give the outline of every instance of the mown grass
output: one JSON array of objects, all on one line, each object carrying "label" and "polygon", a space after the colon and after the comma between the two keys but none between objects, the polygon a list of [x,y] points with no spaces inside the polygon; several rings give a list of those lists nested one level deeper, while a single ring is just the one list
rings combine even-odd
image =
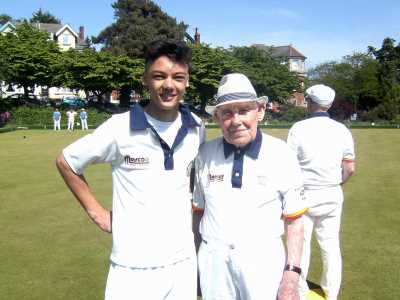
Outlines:
[{"label": "mown grass", "polygon": [[[108,260],[111,242],[111,236],[102,232],[90,222],[59,176],[54,165],[54,159],[64,146],[83,135],[81,131],[70,132],[34,131],[11,132],[0,134],[0,299],[102,299],[108,267]],[[354,129],[353,134],[356,140],[357,162],[357,173],[345,187],[345,202],[342,231],[342,241],[344,262],[343,285],[340,299],[400,299],[400,293],[400,255],[399,229],[400,217],[400,187],[398,175],[400,168],[400,131],[395,129]],[[85,175],[100,200],[109,208],[111,202],[111,182],[110,167],[106,165],[97,165],[88,169]],[[314,249],[310,274],[310,281],[318,282],[320,270],[319,252]],[[266,129],[270,134],[282,138],[286,137],[287,129]],[[220,134],[218,129],[209,129],[207,133],[210,138]]]}]

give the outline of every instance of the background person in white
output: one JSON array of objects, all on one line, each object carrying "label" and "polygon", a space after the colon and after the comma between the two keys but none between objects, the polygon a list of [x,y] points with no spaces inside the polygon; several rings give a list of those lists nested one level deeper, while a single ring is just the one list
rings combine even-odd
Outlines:
[{"label": "background person in white", "polygon": [[88,130],[87,119],[87,113],[84,108],[82,108],[79,115],[80,116],[81,126],[82,130]]},{"label": "background person in white", "polygon": [[314,229],[318,243],[320,247],[323,265],[323,269],[320,284],[328,300],[337,299],[341,283],[342,261],[340,247],[339,236],[343,199],[343,194],[341,186],[355,172],[355,158],[354,145],[351,133],[344,125],[329,118],[328,110],[333,102],[335,95],[334,90],[324,85],[316,85],[306,89],[306,98],[311,118],[295,123],[288,133],[287,143],[296,153],[302,170],[305,192],[305,196],[309,210],[304,216],[305,234],[305,239],[302,263],[301,293],[305,298],[309,288],[306,281],[310,258],[310,249],[312,233]]},{"label": "background person in white", "polygon": [[[266,99],[258,98],[254,89],[247,77],[242,74],[228,74],[221,79],[217,95],[217,104],[214,114],[224,136],[206,143],[201,147],[195,164],[196,172],[194,203],[197,208],[205,208],[200,224],[200,231],[202,239],[198,255],[199,269],[202,295],[204,300],[244,300],[257,299],[269,300],[298,299],[298,284],[303,238],[303,225],[301,217],[306,209],[301,198],[302,184],[300,170],[295,155],[283,141],[263,133],[257,129],[258,120],[262,119],[265,111]],[[287,254],[281,237],[286,229],[287,237]]]},{"label": "background person in white", "polygon": [[68,125],[67,129],[71,131],[75,130],[74,129],[74,122],[76,114],[76,113],[73,109],[69,109],[71,110],[68,110],[66,114],[68,119]]},{"label": "background person in white", "polygon": [[60,130],[61,114],[57,108],[56,108],[54,112],[53,113],[54,130]]},{"label": "background person in white", "polygon": [[[103,230],[113,234],[113,243],[110,268],[107,280],[105,299],[110,300],[140,299],[153,300],[195,300],[197,296],[197,266],[191,220],[191,195],[189,186],[191,165],[204,138],[204,127],[200,119],[189,111],[187,106],[180,104],[188,85],[191,51],[183,41],[154,41],[148,45],[145,55],[145,71],[143,77],[143,83],[149,91],[151,99],[147,105],[137,104],[128,112],[113,116],[93,132],[67,147],[57,159],[57,166],[66,183],[92,220]],[[103,162],[110,163],[112,167],[113,189],[112,219],[110,211],[103,207],[92,192],[83,175],[83,171],[88,165]]]}]

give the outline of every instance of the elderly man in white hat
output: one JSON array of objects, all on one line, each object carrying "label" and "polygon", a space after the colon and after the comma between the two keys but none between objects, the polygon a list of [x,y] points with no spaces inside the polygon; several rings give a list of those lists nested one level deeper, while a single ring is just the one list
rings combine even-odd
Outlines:
[{"label": "elderly man in white hat", "polygon": [[[257,127],[258,120],[263,118],[267,97],[258,98],[254,89],[248,78],[242,74],[228,74],[222,78],[218,90],[215,107],[208,107],[208,111],[212,112],[222,131],[223,136],[208,142],[201,147],[196,162],[194,201],[195,207],[204,209],[199,229],[202,239],[198,255],[201,291],[204,300],[222,299],[227,300],[255,300],[298,299],[298,285],[303,238],[303,225],[301,216],[306,210],[305,203],[302,199],[301,171],[295,156],[285,142],[261,132]],[[286,228],[286,253],[282,238]]]},{"label": "elderly man in white hat", "polygon": [[339,236],[343,198],[343,194],[341,186],[353,173],[355,169],[355,158],[354,145],[351,133],[344,125],[329,118],[328,110],[331,106],[335,96],[335,91],[326,85],[318,84],[306,89],[306,98],[311,118],[295,123],[289,132],[287,141],[289,146],[296,152],[302,170],[306,201],[309,209],[304,216],[304,231],[305,237],[302,264],[302,274],[300,284],[301,293],[305,299],[309,290],[306,281],[310,258],[310,246],[313,229],[321,250],[323,269],[321,280],[321,286],[327,299],[337,299],[341,282],[341,269],[342,263]]}]

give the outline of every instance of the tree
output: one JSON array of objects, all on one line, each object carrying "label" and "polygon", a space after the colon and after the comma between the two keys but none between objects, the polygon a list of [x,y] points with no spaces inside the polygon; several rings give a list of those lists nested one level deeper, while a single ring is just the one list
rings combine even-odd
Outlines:
[{"label": "tree", "polygon": [[93,49],[86,49],[82,52],[71,49],[63,53],[60,59],[55,66],[57,76],[54,77],[54,85],[65,86],[74,89],[83,89],[87,94],[92,93],[98,96],[99,100],[107,92],[125,87],[133,88],[137,91],[140,91],[142,87],[141,82],[141,78],[144,68],[144,63],[142,59],[133,59],[126,56],[116,56],[107,51],[103,51],[97,52]]},{"label": "tree", "polygon": [[32,17],[29,21],[32,23],[46,23],[61,24],[61,20],[52,15],[50,12],[43,12],[41,8],[39,10],[33,13]]},{"label": "tree", "polygon": [[48,34],[33,27],[26,23],[24,23],[16,27],[15,32],[0,35],[0,78],[7,84],[17,84],[23,87],[25,95],[34,90],[35,85],[49,86],[52,79],[51,67],[55,63],[60,52],[58,46],[55,42],[48,39]]},{"label": "tree", "polygon": [[200,104],[202,112],[204,110],[205,106],[213,100],[213,97],[216,93],[218,85],[223,75],[234,72],[239,72],[243,67],[240,61],[236,59],[226,50],[222,48],[212,48],[206,44],[191,44],[192,52],[192,68],[189,81],[190,85],[187,92],[187,97],[192,104],[195,105]]},{"label": "tree", "polygon": [[229,50],[235,58],[239,59],[244,66],[242,72],[246,74],[252,82],[257,92],[262,95],[267,95],[272,100],[284,103],[289,99],[293,92],[300,89],[300,83],[299,79],[295,73],[289,71],[288,67],[284,64],[282,64],[283,60],[272,58],[270,50],[261,49],[253,46],[249,47],[232,47]]},{"label": "tree", "polygon": [[6,14],[0,14],[0,25],[4,24],[12,20],[12,17]]},{"label": "tree", "polygon": [[390,120],[396,118],[400,113],[400,44],[395,45],[395,40],[390,38],[385,38],[380,49],[376,49],[373,47],[369,47],[370,53],[374,55],[379,65],[378,72],[378,76],[381,88],[381,103],[372,114],[377,117]]},{"label": "tree", "polygon": [[336,114],[348,117],[352,113],[361,110],[370,110],[377,106],[380,102],[380,85],[378,79],[378,63],[370,54],[362,53],[355,53],[352,55],[344,56],[341,61],[332,61],[321,64],[312,69],[308,73],[309,81],[309,85],[321,83],[332,87],[336,92],[336,103],[332,109]]},{"label": "tree", "polygon": [[187,26],[183,22],[177,23],[176,19],[171,17],[160,9],[161,8],[152,1],[148,0],[119,0],[111,5],[115,11],[114,13],[116,21],[101,32],[98,36],[93,38],[93,43],[102,43],[106,49],[117,55],[127,55],[131,57],[143,57],[145,46],[151,41],[155,39],[174,39],[183,40]]}]

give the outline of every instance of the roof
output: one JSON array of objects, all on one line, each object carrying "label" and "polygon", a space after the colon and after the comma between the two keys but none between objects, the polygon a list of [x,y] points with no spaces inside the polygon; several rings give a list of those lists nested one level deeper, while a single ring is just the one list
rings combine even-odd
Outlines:
[{"label": "roof", "polygon": [[56,34],[64,25],[60,24],[46,23],[30,23],[30,25],[36,28],[47,32],[50,33]]},{"label": "roof", "polygon": [[306,56],[305,56],[295,48],[291,45],[281,46],[269,46],[262,44],[253,44],[252,46],[263,49],[271,49],[271,53],[273,57],[278,57],[297,58],[306,59]]},{"label": "roof", "polygon": [[15,25],[11,22],[9,21],[3,24],[0,24],[0,32],[6,31],[4,30],[9,27],[13,29],[15,29]]},{"label": "roof", "polygon": [[[80,38],[77,32],[68,24],[43,23],[41,23],[35,22],[37,23],[28,23],[32,26],[40,30],[45,31],[52,34],[52,36],[56,37],[60,35],[64,30],[65,29],[67,29],[76,37],[77,41],[76,48],[81,49],[86,48],[89,46],[85,40]],[[2,31],[3,27],[4,27],[9,23],[15,28],[16,25],[20,24],[20,22],[8,22],[1,27],[0,32]]]}]

